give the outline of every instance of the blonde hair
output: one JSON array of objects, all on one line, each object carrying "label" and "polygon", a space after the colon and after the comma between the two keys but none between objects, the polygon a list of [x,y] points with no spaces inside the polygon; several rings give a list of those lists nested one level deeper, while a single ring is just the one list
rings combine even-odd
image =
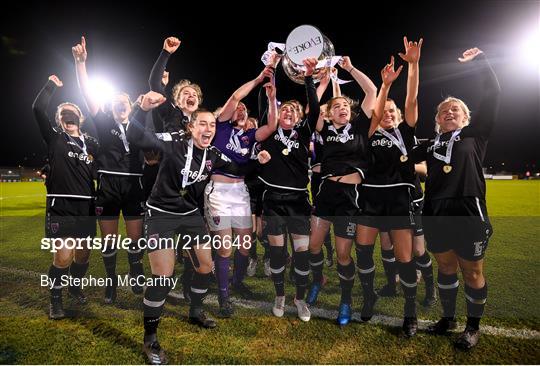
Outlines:
[{"label": "blonde hair", "polygon": [[258,120],[256,118],[252,117],[248,117],[247,122],[248,122],[247,124],[246,122],[245,129],[247,128],[249,123],[251,123],[252,123],[255,129],[259,128],[258,127]]},{"label": "blonde hair", "polygon": [[297,100],[296,99],[292,99],[284,103],[294,104],[296,111],[297,109],[299,119],[303,119],[305,116],[303,105]]},{"label": "blonde hair", "polygon": [[324,116],[328,119],[331,119],[331,109],[334,102],[338,99],[343,99],[349,104],[351,111],[351,120],[354,116],[353,108],[356,106],[356,102],[347,96],[343,95],[339,96],[333,97],[327,101],[326,106],[326,116]]},{"label": "blonde hair", "polygon": [[177,105],[177,99],[184,88],[189,87],[193,89],[194,89],[198,96],[199,101],[199,105],[201,105],[203,100],[203,96],[202,91],[199,85],[192,82],[186,79],[182,79],[184,80],[180,80],[177,84],[175,84],[172,90],[172,97],[175,105]]},{"label": "blonde hair", "polygon": [[398,124],[404,121],[401,109],[399,108],[393,99],[389,98],[387,98],[387,102],[392,102],[394,104],[396,112],[398,116],[398,120],[397,122]]},{"label": "blonde hair", "polygon": [[61,127],[61,123],[60,116],[61,118],[61,113],[65,106],[70,106],[74,108],[77,112],[79,116],[79,128],[81,127],[83,122],[84,122],[85,118],[81,110],[76,104],[69,102],[64,102],[59,105],[58,106],[56,110],[55,117],[56,124]]},{"label": "blonde hair", "polygon": [[435,118],[435,129],[436,133],[440,133],[440,126],[438,122],[437,123],[437,118],[443,106],[444,105],[453,102],[458,104],[464,113],[466,117],[466,121],[464,122],[464,126],[465,126],[469,125],[471,112],[467,105],[461,99],[450,96],[443,100],[437,107],[437,112]]}]

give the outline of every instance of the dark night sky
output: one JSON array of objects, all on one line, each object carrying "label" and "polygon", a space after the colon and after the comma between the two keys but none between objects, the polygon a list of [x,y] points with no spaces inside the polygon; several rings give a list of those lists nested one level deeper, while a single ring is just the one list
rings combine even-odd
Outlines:
[{"label": "dark night sky", "polygon": [[[504,164],[522,172],[533,163],[539,166],[540,113],[539,70],[521,64],[515,48],[526,32],[540,26],[540,1],[471,1],[467,3],[443,2],[419,6],[406,2],[396,5],[388,2],[369,12],[353,11],[350,2],[336,3],[335,10],[292,2],[280,5],[274,1],[271,9],[255,10],[267,4],[263,2],[225,8],[199,5],[199,9],[186,7],[184,2],[166,4],[159,2],[98,5],[88,0],[79,5],[75,2],[49,4],[42,2],[35,4],[20,2],[2,10],[1,29],[2,119],[0,166],[13,165],[40,166],[47,152],[31,113],[31,103],[49,75],[55,73],[64,81],[64,87],[55,96],[52,108],[62,101],[69,100],[83,106],[76,84],[71,47],[78,42],[82,33],[86,36],[89,55],[87,63],[90,75],[105,74],[118,89],[127,91],[133,98],[146,91],[149,72],[160,51],[164,38],[172,34],[182,39],[182,44],[169,63],[172,83],[184,77],[201,84],[204,94],[204,105],[211,109],[223,104],[236,87],[256,76],[262,68],[260,57],[269,41],[283,42],[294,27],[303,24],[315,25],[332,40],[338,55],[349,55],[354,65],[368,75],[376,85],[380,84],[380,71],[392,53],[396,56],[403,48],[402,37],[406,35],[411,39],[424,38],[421,63],[419,137],[427,137],[433,134],[435,106],[449,94],[465,99],[473,113],[478,106],[479,84],[468,66],[459,64],[456,59],[465,49],[476,46],[484,50],[494,65],[503,91],[499,120],[491,138],[485,165],[499,167]],[[295,96],[304,100],[303,88],[289,81],[282,71],[277,80],[278,98],[282,100]],[[401,106],[404,100],[406,73],[393,86],[391,95]],[[362,92],[354,82],[342,88],[344,93],[356,99],[362,99]],[[248,107],[256,109],[255,98],[247,98]],[[342,70],[339,77],[346,79],[348,75]],[[294,12],[291,4],[298,4]]]}]

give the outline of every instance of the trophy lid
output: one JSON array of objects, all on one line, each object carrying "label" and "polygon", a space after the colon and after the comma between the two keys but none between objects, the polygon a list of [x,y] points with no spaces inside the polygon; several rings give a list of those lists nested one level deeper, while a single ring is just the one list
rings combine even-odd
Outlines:
[{"label": "trophy lid", "polygon": [[295,28],[288,36],[286,42],[286,54],[291,61],[298,65],[302,65],[305,58],[313,57],[317,59],[321,56],[324,48],[324,38],[322,33],[316,27],[309,25],[302,25]]}]

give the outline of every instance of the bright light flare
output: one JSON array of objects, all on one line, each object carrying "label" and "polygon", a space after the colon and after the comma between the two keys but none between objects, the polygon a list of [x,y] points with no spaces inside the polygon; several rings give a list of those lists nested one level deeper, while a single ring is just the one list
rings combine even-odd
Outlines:
[{"label": "bright light flare", "polygon": [[91,96],[101,105],[102,105],[111,101],[115,93],[115,89],[112,84],[103,78],[89,79],[90,92]]},{"label": "bright light flare", "polygon": [[529,33],[522,41],[519,46],[519,57],[523,63],[530,66],[535,68],[540,74],[540,22],[535,30]]}]

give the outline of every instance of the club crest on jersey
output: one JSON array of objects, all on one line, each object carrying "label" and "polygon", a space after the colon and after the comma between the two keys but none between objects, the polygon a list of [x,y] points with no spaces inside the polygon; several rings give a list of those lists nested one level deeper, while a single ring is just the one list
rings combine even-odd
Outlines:
[{"label": "club crest on jersey", "polygon": [[244,144],[249,144],[249,137],[247,136],[243,136],[242,135],[241,140]]},{"label": "club crest on jersey", "polygon": [[54,234],[58,232],[59,228],[59,223],[52,223],[50,224],[51,232]]},{"label": "club crest on jersey", "polygon": [[289,138],[290,139],[296,139],[298,138],[298,134],[296,130],[292,130],[290,135]]},{"label": "club crest on jersey", "polygon": [[95,207],[95,212],[96,216],[101,216],[101,215],[103,212],[103,207]]},{"label": "club crest on jersey", "polygon": [[212,169],[212,167],[213,165],[211,160],[206,160],[205,164],[207,169],[207,170],[211,171]]}]

